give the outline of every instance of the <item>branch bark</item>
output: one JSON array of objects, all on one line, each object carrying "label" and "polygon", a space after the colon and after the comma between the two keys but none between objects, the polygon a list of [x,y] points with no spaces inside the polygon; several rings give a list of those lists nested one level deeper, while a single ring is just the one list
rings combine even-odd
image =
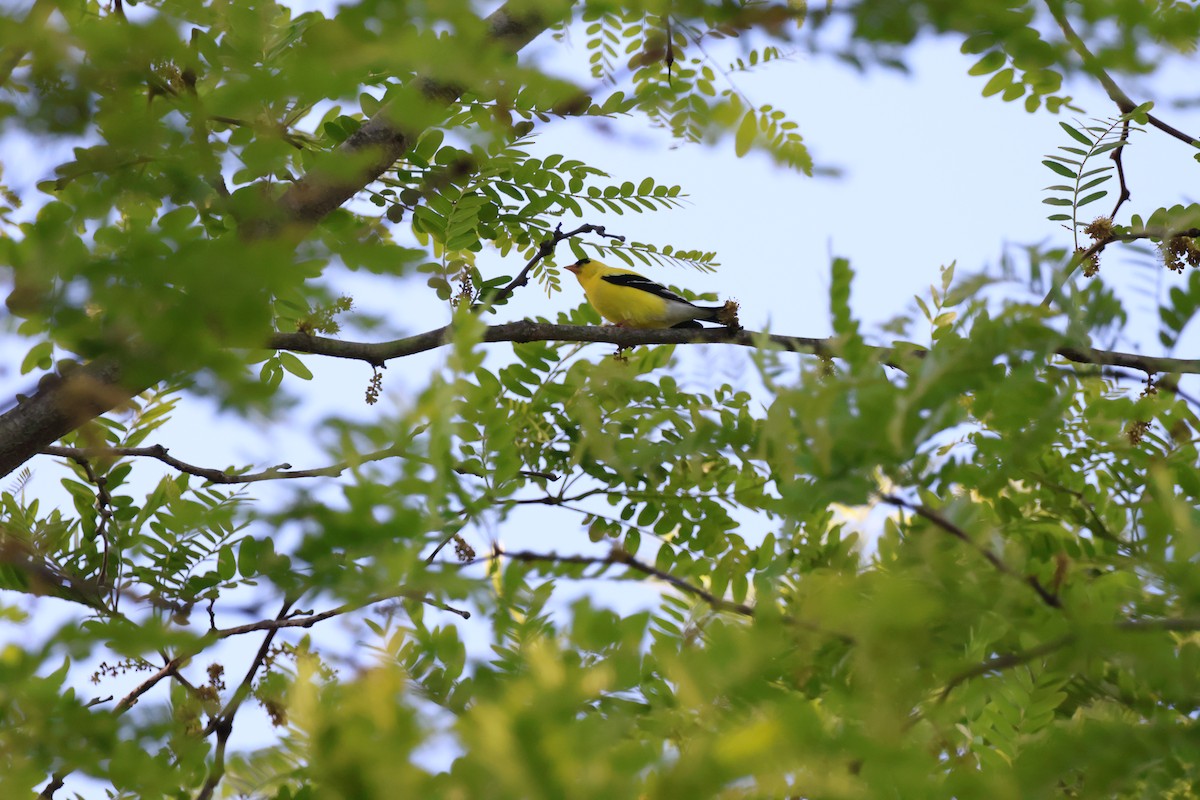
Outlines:
[{"label": "branch bark", "polygon": [[[535,322],[527,320],[490,326],[483,330],[481,341],[518,343],[541,341],[607,343],[622,347],[662,344],[725,344],[755,348],[771,345],[787,351],[812,354],[826,359],[839,356],[839,342],[835,337],[815,338],[722,328],[641,330],[608,326],[578,326]],[[274,334],[265,345],[269,348],[362,361],[380,368],[388,361],[446,346],[453,341],[454,326],[447,326],[405,338],[379,343],[352,342],[298,333]],[[1200,360],[1150,356],[1064,344],[1055,350],[1056,354],[1075,363],[1122,367],[1148,373],[1200,374]],[[868,346],[881,363],[900,369],[905,358],[922,358],[927,350]]]}]

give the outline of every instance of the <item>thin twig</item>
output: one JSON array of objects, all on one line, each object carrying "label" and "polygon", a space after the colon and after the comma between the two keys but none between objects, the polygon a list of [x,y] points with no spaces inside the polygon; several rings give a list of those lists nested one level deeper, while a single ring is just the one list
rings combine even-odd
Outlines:
[{"label": "thin twig", "polygon": [[464,619],[471,619],[471,612],[452,607],[417,592],[409,590],[401,590],[376,596],[360,602],[345,604],[322,612],[294,617],[269,619],[228,628],[214,630],[209,633],[212,638],[223,639],[260,631],[272,631],[288,628],[309,628],[318,623],[331,618],[353,612],[388,600],[406,599],[424,603],[433,607],[455,614]]},{"label": "thin twig", "polygon": [[952,677],[939,693],[938,702],[943,703],[954,688],[966,681],[992,672],[1007,669],[1025,664],[1037,658],[1059,650],[1076,640],[1076,635],[1072,633],[1031,648],[1015,653],[994,657],[961,672]]},{"label": "thin twig", "polygon": [[618,241],[625,242],[625,236],[607,233],[604,225],[584,224],[573,230],[564,233],[560,222],[550,236],[541,242],[537,251],[513,280],[490,297],[483,298],[483,302],[479,304],[478,309],[489,311],[508,300],[518,287],[528,285],[528,276],[536,264],[553,254],[558,244],[573,237],[587,233],[592,233]]},{"label": "thin twig", "polygon": [[[232,732],[233,719],[241,705],[251,693],[254,677],[265,662],[270,650],[270,645],[279,628],[273,628],[268,630],[260,646],[243,679],[226,705],[210,722],[201,733],[202,738],[216,732],[217,736],[213,762],[206,780],[196,796],[196,800],[210,800],[225,771],[225,753],[227,744]],[[276,619],[280,621],[287,619],[293,600],[289,597],[284,602]]]},{"label": "thin twig", "polygon": [[[989,673],[1022,665],[1042,656],[1055,652],[1074,643],[1078,637],[1076,633],[1070,633],[1025,650],[990,658],[953,676],[940,692],[938,698],[939,703],[944,702],[952,690],[966,681]],[[1134,633],[1173,632],[1194,632],[1200,630],[1200,618],[1159,618],[1117,621],[1113,626],[1118,631]]]},{"label": "thin twig", "polygon": [[[1053,285],[1040,304],[1048,308],[1054,298],[1077,268],[1099,254],[1110,244],[1117,242],[1128,242],[1145,239],[1160,239],[1165,240],[1178,236],[1184,236],[1194,238],[1200,237],[1200,228],[1191,228],[1177,231],[1173,231],[1163,228],[1157,228],[1134,232],[1110,234],[1107,238],[1098,240],[1088,247],[1075,253],[1069,261],[1060,281]],[[1086,362],[1090,363],[1111,363],[1109,362]],[[1170,369],[1153,371],[1175,371]]]},{"label": "thin twig", "polygon": [[139,698],[165,678],[172,676],[185,661],[192,657],[192,653],[179,655],[168,661],[156,673],[145,680],[119,702],[114,709],[114,713],[119,714],[127,710],[137,703]]},{"label": "thin twig", "polygon": [[880,498],[887,504],[910,511],[925,519],[952,536],[962,541],[977,551],[1000,573],[1020,580],[1032,588],[1045,604],[1054,608],[1061,608],[1061,603],[1057,596],[1045,589],[1033,575],[1022,576],[1006,563],[995,552],[983,545],[978,543],[960,527],[952,522],[940,513],[922,504],[911,503],[895,495],[887,494]]},{"label": "thin twig", "polygon": [[[1118,176],[1120,189],[1117,201],[1109,217],[1114,220],[1122,204],[1131,198],[1131,194],[1127,184],[1124,171],[1122,154],[1125,147],[1114,147],[1109,158],[1114,162]],[[1130,123],[1127,118],[1123,123],[1121,140],[1128,141]]]},{"label": "thin twig", "polygon": [[751,618],[756,614],[752,606],[723,599],[702,588],[638,560],[634,556],[619,548],[615,548],[606,556],[602,557],[521,551],[510,552],[496,548],[489,557],[464,562],[462,566],[488,562],[501,558],[529,563],[549,563],[606,566],[611,565],[622,565],[641,573],[664,581],[685,593],[700,598],[716,610],[732,612]]},{"label": "thin twig", "polygon": [[[1138,105],[1120,88],[1071,25],[1064,10],[1061,0],[1046,0],[1047,7],[1062,31],[1066,39],[1082,60],[1085,70],[1098,79],[1109,97],[1123,114],[1131,113]],[[1168,124],[1156,116],[1148,114],[1147,119],[1152,126],[1183,142],[1193,146],[1200,146],[1200,140]]]},{"label": "thin twig", "polygon": [[187,463],[169,455],[167,448],[159,445],[144,447],[101,447],[79,448],[52,445],[42,449],[43,454],[67,458],[74,460],[102,457],[144,457],[156,459],[184,473],[203,478],[214,484],[241,484],[272,480],[297,479],[319,477],[338,477],[346,470],[358,465],[404,455],[405,451],[401,447],[396,446],[360,456],[352,461],[345,461],[325,467],[302,470],[292,470],[289,465],[282,465],[255,473],[244,473],[228,472]]},{"label": "thin twig", "polygon": [[96,582],[102,586],[107,582],[110,546],[107,528],[112,516],[112,497],[107,488],[107,478],[97,474],[87,456],[77,453],[70,456],[83,470],[89,482],[96,486],[96,508],[99,519],[95,535],[99,537],[103,545],[102,562]]}]

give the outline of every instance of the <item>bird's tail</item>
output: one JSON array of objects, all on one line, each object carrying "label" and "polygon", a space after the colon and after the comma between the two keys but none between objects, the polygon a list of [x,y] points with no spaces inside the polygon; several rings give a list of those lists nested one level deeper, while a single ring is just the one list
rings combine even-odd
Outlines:
[{"label": "bird's tail", "polygon": [[718,323],[720,319],[720,315],[724,308],[723,306],[716,307],[696,306],[696,315],[693,319],[684,321],[672,326],[674,328],[699,328],[703,327],[699,322],[711,322]]}]

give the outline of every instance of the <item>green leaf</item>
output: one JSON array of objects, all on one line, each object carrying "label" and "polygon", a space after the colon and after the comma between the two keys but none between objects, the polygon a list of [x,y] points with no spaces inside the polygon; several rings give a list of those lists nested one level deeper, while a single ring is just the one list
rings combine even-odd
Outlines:
[{"label": "green leaf", "polygon": [[974,76],[989,74],[994,72],[1004,66],[1007,59],[1003,51],[997,50],[992,50],[986,54],[975,64],[968,70],[968,74]]},{"label": "green leaf", "polygon": [[313,376],[312,372],[306,367],[300,359],[293,354],[282,350],[279,354],[279,363],[286,371],[304,380],[311,380]]},{"label": "green leaf", "polygon": [[20,373],[27,374],[34,370],[49,370],[53,365],[54,344],[49,341],[43,341],[36,344],[30,349],[21,362]]},{"label": "green leaf", "polygon": [[1064,177],[1073,178],[1077,178],[1077,173],[1069,167],[1057,161],[1051,160],[1043,160],[1041,163],[1054,172]]},{"label": "green leaf", "polygon": [[1014,77],[1014,72],[1012,68],[1007,68],[995,74],[985,85],[982,94],[985,97],[992,96],[1008,89],[1012,84]]},{"label": "green leaf", "polygon": [[748,153],[757,135],[758,129],[757,118],[753,110],[749,110],[743,117],[741,123],[738,128],[735,138],[735,152],[738,157],[742,157]]},{"label": "green leaf", "polygon": [[1091,139],[1081,132],[1064,122],[1059,121],[1059,126],[1070,136],[1074,139],[1087,147],[1091,147],[1094,143]]}]

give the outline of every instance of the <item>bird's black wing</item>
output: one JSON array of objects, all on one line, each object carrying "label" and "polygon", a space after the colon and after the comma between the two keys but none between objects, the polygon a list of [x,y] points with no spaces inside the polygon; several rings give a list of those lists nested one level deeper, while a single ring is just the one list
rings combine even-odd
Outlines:
[{"label": "bird's black wing", "polygon": [[694,304],[664,286],[641,275],[622,273],[602,276],[602,280],[615,285],[638,289],[652,294],[665,300],[690,305]]}]

